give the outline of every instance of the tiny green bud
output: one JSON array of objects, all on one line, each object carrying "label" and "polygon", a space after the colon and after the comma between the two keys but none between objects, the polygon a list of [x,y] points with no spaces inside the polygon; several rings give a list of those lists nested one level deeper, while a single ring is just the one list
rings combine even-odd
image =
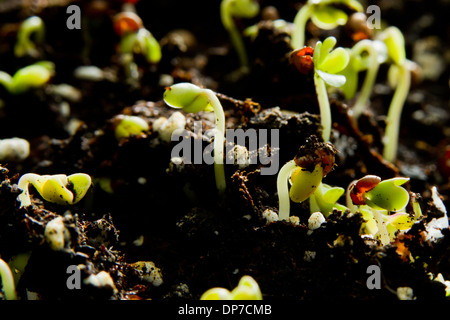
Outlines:
[{"label": "tiny green bud", "polygon": [[119,122],[115,128],[115,135],[116,139],[120,141],[121,139],[130,137],[132,135],[138,135],[145,131],[149,130],[149,126],[147,122],[143,119],[137,116],[130,116],[126,115],[126,116],[121,115],[117,117],[119,118]]},{"label": "tiny green bud", "polygon": [[241,278],[237,287],[232,290],[231,294],[232,300],[262,300],[262,294],[259,287],[258,283],[250,276],[245,275]]},{"label": "tiny green bud", "polygon": [[403,64],[406,59],[405,46],[405,41],[402,32],[396,27],[392,26],[383,31],[380,36],[380,40],[384,42],[387,47],[388,53],[388,57],[392,59],[395,64],[399,65]]},{"label": "tiny green bud", "polygon": [[238,286],[234,288],[231,292],[227,289],[218,287],[212,288],[208,290],[201,296],[200,300],[262,300],[262,294],[258,284],[251,276],[245,275],[240,280]]},{"label": "tiny green bud", "polygon": [[16,57],[22,57],[28,54],[35,57],[38,53],[34,43],[31,39],[31,37],[34,33],[34,38],[37,43],[41,43],[44,39],[45,32],[45,28],[43,20],[37,16],[31,16],[23,21],[18,31],[17,36],[17,41],[14,48],[14,53]]}]

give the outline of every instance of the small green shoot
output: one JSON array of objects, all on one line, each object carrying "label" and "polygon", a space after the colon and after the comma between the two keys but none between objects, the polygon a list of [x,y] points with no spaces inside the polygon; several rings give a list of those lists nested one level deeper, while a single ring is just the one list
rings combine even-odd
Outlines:
[{"label": "small green shoot", "polygon": [[12,272],[9,266],[5,261],[0,258],[0,277],[2,285],[2,287],[6,300],[17,300],[17,294],[16,292],[14,280]]},{"label": "small green shoot", "polygon": [[33,88],[38,88],[43,86],[50,80],[54,73],[54,63],[47,61],[41,61],[18,70],[13,76],[10,75],[4,71],[0,71],[0,83],[12,94],[21,94]]},{"label": "small green shoot", "polygon": [[308,0],[306,4],[301,7],[294,19],[294,23],[295,27],[292,33],[291,41],[291,45],[293,49],[303,48],[305,44],[305,37],[306,25],[309,19],[318,27],[325,30],[330,30],[346,24],[349,16],[343,11],[333,6],[334,5],[345,5],[351,9],[360,12],[363,10],[362,4],[355,0]]},{"label": "small green shoot", "polygon": [[166,88],[164,95],[164,100],[170,107],[179,108],[188,113],[196,113],[202,111],[210,112],[214,111],[216,120],[216,124],[214,140],[214,164],[216,184],[219,194],[223,194],[226,188],[225,174],[223,161],[224,153],[225,117],[222,105],[214,92],[209,89],[204,89],[190,83],[179,83]]},{"label": "small green shoot", "polygon": [[132,135],[138,135],[150,129],[148,123],[143,119],[137,116],[119,115],[114,119],[118,122],[114,129],[116,139],[119,141]]},{"label": "small green shoot", "polygon": [[257,1],[251,0],[222,0],[221,5],[220,12],[222,24],[229,33],[233,45],[238,55],[241,67],[244,71],[248,71],[249,63],[244,43],[240,33],[234,21],[234,17],[248,18],[252,18],[256,16],[259,12],[259,5]]},{"label": "small green shoot", "polygon": [[23,175],[18,182],[18,186],[23,192],[17,197],[21,204],[20,208],[31,206],[31,201],[29,191],[29,185],[32,184],[44,200],[61,205],[71,205],[80,201],[86,194],[91,184],[91,179],[89,175],[81,173],[78,173],[67,176],[63,174],[51,175],[41,175],[30,173]]},{"label": "small green shoot", "polygon": [[379,39],[383,41],[387,47],[388,53],[388,57],[391,63],[388,74],[391,85],[395,87],[395,91],[388,110],[384,140],[384,146],[383,155],[386,160],[391,162],[395,161],[397,154],[399,134],[399,130],[402,110],[410,89],[411,79],[411,66],[412,62],[406,59],[405,46],[405,41],[403,35],[399,29],[395,27],[389,27],[380,34]]},{"label": "small green shoot", "polygon": [[[279,208],[278,212],[279,220],[288,220],[290,213],[290,201],[298,203],[303,202],[315,193],[317,189],[321,184],[323,177],[327,175],[332,169],[334,165],[334,161],[335,149],[328,143],[320,143],[314,139],[310,139],[305,146],[302,146],[294,159],[286,163],[280,170],[277,177],[277,189],[279,201]],[[288,180],[291,185],[290,191],[288,188]]]},{"label": "small green shoot", "polygon": [[322,136],[324,141],[329,141],[330,139],[332,123],[331,112],[326,85],[336,87],[340,87],[345,84],[346,80],[345,76],[338,74],[340,72],[347,66],[350,58],[348,53],[344,48],[340,47],[333,50],[332,49],[335,45],[337,40],[333,37],[327,37],[322,44],[322,42],[318,41],[314,50],[313,58],[314,68],[314,82],[320,110],[321,122],[323,131]]},{"label": "small green shoot", "polygon": [[158,64],[162,57],[162,52],[159,42],[154,37],[150,31],[145,28],[141,19],[138,15],[132,12],[121,12],[114,17],[114,28],[116,32],[121,38],[119,48],[123,65],[124,65],[127,79],[132,82],[136,82],[139,76],[138,67],[134,60],[134,54],[139,54],[143,56],[149,64]]},{"label": "small green shoot", "polygon": [[367,71],[361,90],[351,111],[354,118],[357,119],[367,107],[368,107],[371,93],[375,83],[379,68],[379,65],[385,61],[387,57],[387,49],[383,42],[376,40],[374,41],[365,39],[358,42],[349,50],[350,60],[346,68],[340,73],[346,77],[346,83],[340,88],[346,99],[352,99],[356,94],[358,83],[358,74],[363,71]]},{"label": "small green shoot", "polygon": [[310,213],[320,212],[326,217],[336,209],[344,212],[347,208],[337,202],[340,198],[345,192],[345,189],[338,187],[333,187],[327,184],[321,183],[320,184],[314,193],[309,197],[310,203]]},{"label": "small green shoot", "polygon": [[245,275],[240,280],[237,287],[234,288],[231,292],[227,289],[219,287],[209,289],[201,296],[200,300],[263,300],[261,291],[258,284],[251,276]]},{"label": "small green shoot", "polygon": [[[381,181],[380,177],[369,175],[351,183],[347,191],[347,205],[353,213],[359,210],[366,222],[365,226],[370,234],[379,234],[383,245],[389,244],[398,230],[404,230],[410,228],[414,220],[407,214],[403,212],[410,199],[409,192],[400,186],[409,181],[410,178],[398,177]],[[395,214],[389,215],[390,212],[395,212]]]},{"label": "small green shoot", "polygon": [[331,133],[332,121],[327,89],[326,85],[337,87],[343,86],[346,82],[346,77],[339,73],[346,68],[350,60],[350,56],[347,50],[341,47],[332,50],[336,43],[336,38],[332,37],[328,37],[322,42],[318,41],[315,48],[306,47],[292,51],[289,57],[290,62],[302,73],[307,74],[314,68],[314,82],[320,110],[322,130],[322,136],[324,141],[329,141]]},{"label": "small green shoot", "polygon": [[28,55],[32,57],[36,57],[40,54],[37,48],[36,49],[36,44],[40,44],[44,41],[45,33],[45,26],[43,21],[40,17],[36,16],[31,16],[23,21],[18,31],[17,36],[17,40],[14,49],[14,53],[16,57],[20,58]]}]

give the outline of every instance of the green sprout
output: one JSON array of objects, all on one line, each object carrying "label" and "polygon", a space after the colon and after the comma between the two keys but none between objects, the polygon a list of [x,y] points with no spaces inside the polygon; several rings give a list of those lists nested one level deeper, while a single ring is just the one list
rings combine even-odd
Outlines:
[{"label": "green sprout", "polygon": [[291,41],[291,45],[293,49],[303,48],[305,44],[305,33],[307,21],[311,19],[314,24],[318,27],[325,30],[330,30],[347,23],[348,15],[343,11],[333,6],[334,5],[345,5],[354,10],[360,12],[363,10],[362,4],[355,0],[308,0],[306,4],[300,9],[294,19],[294,23],[295,27],[292,33]]},{"label": "green sprout", "polygon": [[158,64],[162,57],[162,52],[159,42],[154,37],[151,32],[144,27],[141,18],[136,14],[132,12],[121,12],[114,17],[114,27],[117,33],[121,38],[119,48],[123,64],[124,64],[128,79],[135,80],[138,78],[138,68],[134,60],[134,54],[141,54],[150,64]]},{"label": "green sprout", "polygon": [[160,61],[162,57],[161,48],[158,41],[154,37],[151,32],[144,28],[140,28],[137,32],[124,35],[121,40],[120,45],[120,50],[122,54],[128,57],[133,55],[133,53],[142,54],[146,59],[149,63],[156,64]]},{"label": "green sprout", "polygon": [[[279,208],[278,212],[279,220],[288,220],[290,213],[290,201],[301,203],[313,195],[321,184],[323,178],[331,171],[334,166],[334,161],[335,149],[328,143],[320,143],[315,139],[309,139],[306,144],[300,148],[294,159],[286,163],[280,170],[277,177],[277,190],[279,202]],[[290,191],[288,187],[288,180],[291,185]]]},{"label": "green sprout", "polygon": [[388,53],[388,57],[392,63],[389,69],[388,74],[389,79],[392,86],[396,87],[395,91],[388,110],[384,140],[384,146],[383,155],[386,160],[392,162],[396,159],[398,145],[400,121],[403,107],[410,88],[411,80],[411,75],[410,71],[412,62],[406,59],[405,46],[405,41],[403,35],[399,29],[395,27],[389,27],[380,34],[379,38],[384,42],[387,47]]},{"label": "green sprout", "polygon": [[32,184],[44,200],[61,205],[70,205],[79,202],[86,194],[91,184],[91,179],[89,175],[81,173],[78,173],[67,176],[63,174],[51,175],[40,175],[32,173],[22,175],[18,182],[18,186],[23,192],[17,197],[21,204],[20,208],[32,205],[29,192],[29,185]]},{"label": "green sprout", "polygon": [[[370,234],[378,234],[383,245],[389,244],[394,235],[397,230],[404,230],[410,228],[414,220],[407,213],[403,212],[410,199],[409,192],[400,186],[409,181],[409,178],[402,177],[398,177],[381,181],[380,177],[372,175],[368,175],[351,183],[347,191],[347,205],[353,213],[359,210],[366,222],[365,226]],[[396,214],[388,215],[393,212]]]},{"label": "green sprout", "polygon": [[350,57],[350,61],[345,69],[340,72],[346,77],[346,83],[340,88],[346,99],[351,99],[355,96],[357,89],[359,72],[367,71],[360,93],[351,111],[353,116],[357,119],[368,106],[371,93],[376,80],[380,64],[386,61],[387,49],[383,42],[376,40],[374,41],[365,39],[358,42],[350,49],[348,49]]},{"label": "green sprout", "polygon": [[54,63],[47,61],[41,61],[18,70],[13,76],[10,75],[4,71],[0,71],[0,83],[12,94],[21,94],[33,88],[37,88],[41,87],[47,83],[53,75],[54,71]]},{"label": "green sprout", "polygon": [[31,16],[23,21],[18,31],[17,36],[17,40],[14,48],[14,52],[15,56],[19,58],[28,55],[34,57],[38,57],[38,51],[36,47],[35,43],[39,44],[43,42],[45,34],[45,28],[43,20],[37,16]]},{"label": "green sprout", "polygon": [[6,300],[17,300],[17,294],[16,292],[14,280],[12,272],[10,268],[6,262],[0,258],[0,275],[2,286],[2,287]]},{"label": "green sprout", "polygon": [[321,212],[326,218],[335,209],[344,211],[348,208],[336,202],[340,199],[340,197],[345,193],[345,189],[340,187],[333,187],[327,184],[320,183],[318,187],[314,193],[309,197],[310,203],[310,213]]},{"label": "green sprout", "polygon": [[223,162],[224,152],[225,119],[225,115],[221,104],[215,93],[211,90],[201,88],[193,84],[184,82],[173,85],[167,88],[164,94],[164,100],[170,107],[179,108],[188,113],[196,113],[201,111],[214,112],[216,120],[216,126],[214,140],[214,164],[216,184],[219,194],[223,194],[226,188],[226,184],[224,166]]},{"label": "green sprout", "polygon": [[249,67],[248,59],[243,40],[239,31],[234,22],[234,17],[251,18],[255,17],[259,12],[259,5],[257,1],[251,0],[222,0],[220,12],[222,24],[229,33],[232,42],[238,55],[239,60],[240,64],[244,71],[247,71]]},{"label": "green sprout", "polygon": [[318,41],[314,50],[313,58],[314,70],[314,82],[320,110],[321,123],[323,131],[322,136],[324,141],[329,141],[331,133],[332,122],[330,105],[327,91],[326,84],[335,87],[339,87],[345,84],[346,80],[345,76],[338,74],[340,72],[346,67],[350,59],[347,51],[343,48],[339,47],[331,51],[336,43],[336,38],[332,37],[327,37],[324,42]]},{"label": "green sprout", "polygon": [[132,135],[138,135],[144,132],[149,130],[149,126],[147,122],[143,119],[137,116],[120,115],[115,118],[115,120],[117,123],[114,131],[116,139],[119,141]]},{"label": "green sprout", "polygon": [[200,300],[262,300],[262,294],[258,284],[251,276],[245,275],[240,280],[237,287],[234,288],[231,292],[227,289],[219,287],[209,289],[201,296]]}]

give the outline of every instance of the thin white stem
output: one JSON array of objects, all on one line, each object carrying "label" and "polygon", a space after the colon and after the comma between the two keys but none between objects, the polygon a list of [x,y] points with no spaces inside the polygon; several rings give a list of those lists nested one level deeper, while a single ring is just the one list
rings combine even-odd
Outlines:
[{"label": "thin white stem", "polygon": [[388,113],[384,141],[384,145],[383,156],[387,161],[394,162],[396,158],[397,153],[401,115],[404,104],[409,91],[411,79],[410,71],[408,67],[408,63],[406,60],[403,65],[398,66],[398,84],[391,102]]},{"label": "thin white stem", "polygon": [[331,113],[328,95],[325,83],[316,72],[314,75],[314,82],[320,110],[320,114],[322,129],[322,137],[325,142],[329,141],[331,132],[332,121],[331,117]]},{"label": "thin white stem", "polygon": [[279,202],[279,208],[278,215],[280,220],[288,220],[290,213],[290,201],[288,183],[291,173],[296,167],[295,161],[291,160],[284,165],[280,170],[277,177],[277,190]]},{"label": "thin white stem", "polygon": [[0,276],[2,284],[2,286],[5,296],[6,300],[17,300],[17,296],[12,272],[10,268],[6,262],[4,260],[0,259]]},{"label": "thin white stem", "polygon": [[216,130],[214,140],[214,164],[216,184],[219,194],[223,194],[226,188],[226,183],[224,166],[223,162],[224,152],[224,146],[225,124],[225,117],[223,109],[221,104],[219,100],[213,91],[209,89],[205,89],[205,93],[207,94],[209,101],[214,110],[215,115],[216,119]]},{"label": "thin white stem", "polygon": [[386,227],[384,220],[381,213],[377,210],[376,209],[372,209],[373,214],[377,225],[378,231],[378,232],[380,235],[381,241],[383,246],[384,246],[390,243],[390,239],[389,234]]},{"label": "thin white stem", "polygon": [[361,91],[352,109],[353,115],[356,118],[358,118],[362,112],[366,109],[369,103],[370,96],[378,73],[379,65],[378,58],[378,54],[372,44],[371,40],[362,40],[357,43],[352,50],[356,55],[360,55],[363,51],[367,51],[369,55],[369,64],[365,78],[362,86]]},{"label": "thin white stem", "polygon": [[242,68],[248,68],[249,66],[248,58],[246,52],[243,40],[233,20],[233,18],[230,12],[230,6],[234,0],[224,0],[221,4],[221,12],[220,12],[222,23],[229,33],[234,47],[238,55],[238,57]]},{"label": "thin white stem", "polygon": [[312,9],[312,5],[305,4],[298,12],[294,19],[294,25],[295,27],[292,33],[291,40],[291,45],[294,50],[296,49],[303,48],[305,44],[305,38],[306,24],[311,15]]}]

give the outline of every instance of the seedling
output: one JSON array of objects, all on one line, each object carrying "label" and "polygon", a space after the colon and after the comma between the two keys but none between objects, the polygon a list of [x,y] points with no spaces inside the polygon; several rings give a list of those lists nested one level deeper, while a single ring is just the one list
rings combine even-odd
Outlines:
[{"label": "seedling", "polygon": [[232,43],[238,55],[241,67],[247,72],[249,65],[248,59],[244,43],[240,33],[234,22],[234,17],[248,18],[252,18],[256,16],[259,12],[259,5],[257,1],[251,0],[222,0],[221,5],[221,10],[220,12],[222,23],[227,31],[228,31],[231,38]]},{"label": "seedling", "polygon": [[387,57],[387,49],[383,42],[376,40],[375,41],[364,39],[355,44],[352,49],[348,49],[350,57],[350,60],[346,68],[341,72],[346,78],[346,83],[341,87],[341,91],[343,92],[346,99],[352,99],[356,94],[358,82],[358,74],[362,71],[367,70],[366,75],[359,95],[351,111],[354,118],[358,118],[364,110],[369,105],[369,101],[372,90],[375,83],[379,68],[379,65],[385,61]]},{"label": "seedling", "polygon": [[360,12],[364,10],[362,6],[357,0],[308,0],[306,4],[301,7],[294,19],[294,23],[295,27],[292,33],[291,41],[291,45],[293,49],[303,48],[305,44],[305,33],[307,21],[311,19],[314,24],[318,27],[325,30],[330,30],[347,23],[348,15],[343,11],[333,6],[334,5],[346,5],[351,9]]},{"label": "seedling", "polygon": [[138,78],[138,73],[137,66],[133,58],[133,54],[140,54],[144,56],[147,62],[154,64],[158,64],[162,57],[161,48],[158,41],[154,37],[151,32],[144,28],[141,18],[136,14],[132,12],[123,12],[118,14],[114,18],[114,27],[117,33],[121,38],[119,47],[123,64],[124,64],[128,79],[135,80]]},{"label": "seedling", "polygon": [[346,80],[345,76],[339,73],[346,67],[350,59],[349,53],[343,48],[339,47],[331,51],[335,45],[337,40],[333,37],[328,37],[322,42],[318,41],[314,50],[310,47],[306,47],[298,50],[294,50],[290,55],[290,60],[297,68],[301,73],[307,73],[314,68],[314,82],[320,110],[322,130],[322,136],[324,141],[329,141],[330,137],[332,124],[331,113],[326,84],[335,87],[340,87],[345,84]]},{"label": "seedling", "polygon": [[6,300],[17,300],[17,296],[12,272],[10,268],[6,262],[0,258],[0,275],[2,286],[2,287]]},{"label": "seedling", "polygon": [[44,42],[45,28],[43,20],[37,16],[31,16],[23,21],[18,31],[17,36],[17,40],[14,49],[14,53],[16,57],[20,58],[26,55],[33,57],[37,57],[39,53],[35,45]]},{"label": "seedling", "polygon": [[[409,192],[400,186],[409,181],[409,178],[399,177],[381,181],[381,177],[369,175],[351,183],[347,191],[347,205],[352,212],[360,211],[366,221],[366,226],[371,234],[379,234],[383,245],[388,244],[397,230],[402,230],[411,227],[413,221],[409,215],[403,212],[410,199]],[[389,212],[397,212],[389,216]]]},{"label": "seedling", "polygon": [[144,132],[149,130],[149,126],[147,122],[143,119],[139,117],[135,116],[124,115],[120,115],[115,118],[115,120],[117,123],[114,130],[116,139],[119,141],[132,135],[138,135]]},{"label": "seedling", "polygon": [[237,287],[234,288],[231,292],[227,289],[219,287],[209,289],[201,296],[200,300],[262,300],[262,294],[258,284],[251,276],[245,275],[240,280]]},{"label": "seedling", "polygon": [[19,70],[12,76],[3,71],[0,71],[0,83],[12,94],[21,94],[33,88],[37,88],[41,87],[47,83],[53,75],[54,71],[54,63],[47,61],[43,61],[27,66]]},{"label": "seedling", "polygon": [[[320,185],[324,176],[330,172],[334,166],[335,156],[336,151],[332,145],[328,143],[320,143],[315,139],[310,139],[305,146],[302,146],[294,159],[286,163],[279,171],[277,179],[277,189],[279,201],[279,210],[278,212],[279,220],[288,220],[290,213],[290,201],[298,203],[302,202],[309,198],[317,189]],[[291,184],[291,189],[288,188],[288,180]]]},{"label": "seedling", "polygon": [[202,111],[211,112],[209,111],[214,111],[216,120],[216,124],[214,140],[214,164],[216,184],[219,194],[223,194],[226,188],[226,184],[223,160],[224,154],[225,117],[223,109],[221,104],[215,93],[209,89],[204,89],[190,83],[179,83],[166,88],[164,95],[164,100],[170,107],[183,109],[183,111],[190,113],[196,113]]},{"label": "seedling", "polygon": [[403,35],[399,29],[395,27],[389,27],[380,34],[379,38],[386,44],[391,65],[389,69],[388,75],[391,85],[396,88],[388,110],[384,140],[384,146],[383,155],[386,160],[393,162],[396,158],[398,146],[400,120],[403,107],[410,88],[411,78],[410,70],[412,62],[406,59],[405,46],[405,41]]},{"label": "seedling", "polygon": [[336,209],[344,212],[347,208],[337,202],[340,198],[345,192],[345,189],[338,187],[333,187],[327,184],[320,183],[318,187],[314,193],[309,197],[310,203],[310,213],[320,212],[326,217]]},{"label": "seedling", "polygon": [[89,175],[81,173],[78,173],[67,176],[63,174],[51,175],[45,175],[41,176],[37,174],[29,173],[23,175],[18,182],[18,186],[23,192],[17,197],[21,204],[20,207],[26,207],[31,205],[31,201],[29,191],[29,185],[32,184],[44,200],[61,205],[71,205],[80,201],[86,194],[91,184],[91,179]]}]

